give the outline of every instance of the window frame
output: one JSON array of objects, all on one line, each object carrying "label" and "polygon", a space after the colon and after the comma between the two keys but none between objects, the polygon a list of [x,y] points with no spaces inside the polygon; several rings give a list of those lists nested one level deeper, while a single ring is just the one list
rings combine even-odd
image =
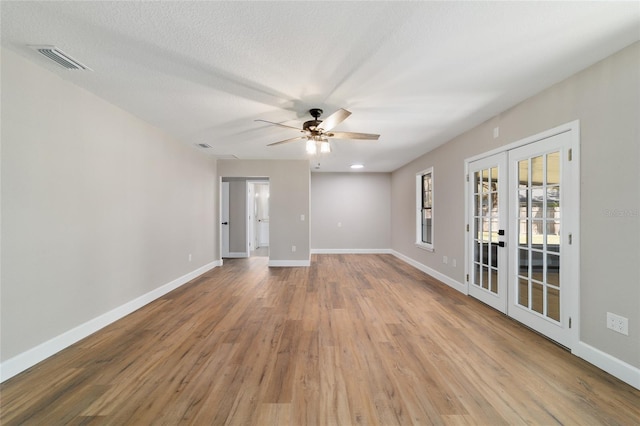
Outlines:
[{"label": "window frame", "polygon": [[[434,194],[434,167],[430,167],[421,171],[416,174],[416,232],[415,245],[419,248],[429,251],[435,251],[434,244],[434,216],[435,199]],[[423,241],[423,223],[422,221],[424,206],[423,202],[424,198],[424,192],[423,183],[425,175],[430,175],[431,186],[430,188],[431,202],[428,208],[431,210],[430,243]]]}]

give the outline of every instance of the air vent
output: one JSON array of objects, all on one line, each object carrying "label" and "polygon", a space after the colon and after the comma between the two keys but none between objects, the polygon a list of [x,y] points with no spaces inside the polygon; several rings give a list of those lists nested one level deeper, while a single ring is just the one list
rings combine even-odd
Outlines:
[{"label": "air vent", "polygon": [[49,59],[55,62],[66,69],[71,70],[87,70],[92,71],[89,67],[72,58],[54,46],[47,45],[45,46],[28,46],[35,50]]},{"label": "air vent", "polygon": [[211,146],[205,143],[199,143],[196,145],[202,148],[206,148],[205,149],[211,148]]}]

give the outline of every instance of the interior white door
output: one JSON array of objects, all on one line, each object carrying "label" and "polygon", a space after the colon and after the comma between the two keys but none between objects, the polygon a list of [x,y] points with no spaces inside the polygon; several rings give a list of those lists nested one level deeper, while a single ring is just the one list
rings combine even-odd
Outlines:
[{"label": "interior white door", "polygon": [[505,232],[507,224],[507,155],[505,152],[471,162],[468,166],[468,188],[467,192],[468,200],[468,246],[471,254],[467,256],[468,261],[469,283],[469,294],[505,314],[507,310],[507,251],[505,247]]},{"label": "interior white door", "polygon": [[258,247],[269,247],[269,182],[256,184],[256,214],[258,226]]},{"label": "interior white door", "polygon": [[221,223],[220,227],[221,231],[221,251],[222,257],[229,257],[229,251],[230,247],[229,238],[229,182],[221,182],[221,210],[220,215],[221,219]]},{"label": "interior white door", "polygon": [[509,187],[510,208],[509,243],[510,270],[509,275],[509,315],[531,328],[566,346],[571,348],[571,300],[576,301],[578,281],[576,275],[579,268],[574,252],[573,234],[577,234],[576,224],[578,207],[576,202],[568,202],[571,193],[579,190],[579,186],[572,184],[570,153],[572,137],[570,132],[565,132],[509,151],[510,178]]},{"label": "interior white door", "polygon": [[250,252],[258,248],[257,237],[257,229],[256,200],[254,194],[258,195],[257,194],[256,187],[254,183],[248,181],[247,190],[247,211],[249,212],[248,217],[248,232],[247,234],[249,249]]}]

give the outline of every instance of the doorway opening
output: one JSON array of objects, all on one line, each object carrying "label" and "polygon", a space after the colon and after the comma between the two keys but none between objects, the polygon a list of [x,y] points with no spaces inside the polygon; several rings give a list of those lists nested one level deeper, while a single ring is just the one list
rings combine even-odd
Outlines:
[{"label": "doorway opening", "polygon": [[222,177],[220,187],[220,218],[221,254],[222,258],[247,258],[251,256],[269,257],[269,179],[252,177]]},{"label": "doorway opening", "polygon": [[269,180],[265,181],[248,181],[249,229],[249,238],[250,256],[269,257]]}]

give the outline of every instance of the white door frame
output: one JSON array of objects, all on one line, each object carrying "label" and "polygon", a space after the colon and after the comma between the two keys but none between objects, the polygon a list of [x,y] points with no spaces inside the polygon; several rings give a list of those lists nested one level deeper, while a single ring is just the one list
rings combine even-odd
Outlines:
[{"label": "white door frame", "polygon": [[[465,160],[465,181],[469,171],[469,164],[473,162],[502,152],[506,152],[559,134],[569,132],[570,136],[570,141],[564,155],[570,156],[571,166],[565,175],[563,205],[572,207],[564,211],[571,216],[563,220],[561,231],[564,241],[571,239],[571,249],[563,257],[563,268],[567,274],[565,283],[569,284],[571,288],[564,288],[568,295],[566,303],[562,306],[567,310],[563,315],[569,325],[568,338],[563,344],[573,351],[578,347],[580,332],[580,221],[579,209],[580,200],[580,120],[575,120],[526,138],[470,158]],[[467,278],[465,285],[465,293],[469,295],[470,257],[470,249],[469,238],[465,238],[465,274]],[[468,221],[468,213],[472,207],[469,203],[469,185],[465,185],[465,228],[471,229],[471,225]],[[513,268],[509,263],[508,268]],[[508,240],[512,239],[508,235]],[[510,298],[511,294],[506,295]]]}]

